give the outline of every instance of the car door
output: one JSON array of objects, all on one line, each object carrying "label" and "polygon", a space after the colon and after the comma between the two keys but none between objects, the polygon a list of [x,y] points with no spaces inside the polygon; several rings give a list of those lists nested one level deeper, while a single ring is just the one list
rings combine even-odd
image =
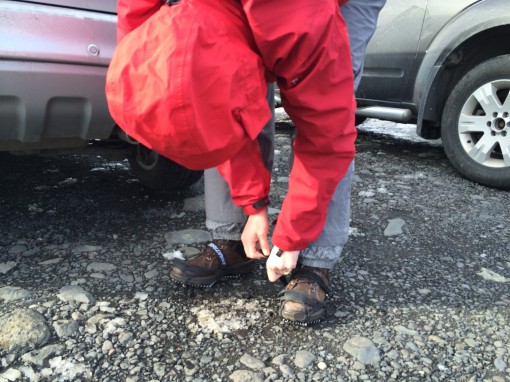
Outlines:
[{"label": "car door", "polygon": [[417,50],[423,26],[427,5],[427,0],[388,0],[380,14],[376,31],[367,48],[363,76],[357,94],[359,106],[370,105],[370,100],[384,100],[384,102],[378,102],[377,105],[399,106],[403,99],[417,55]]}]

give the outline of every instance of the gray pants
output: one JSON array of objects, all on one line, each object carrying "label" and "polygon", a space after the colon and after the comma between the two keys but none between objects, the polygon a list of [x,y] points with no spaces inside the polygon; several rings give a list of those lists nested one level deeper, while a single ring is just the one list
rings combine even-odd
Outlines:
[{"label": "gray pants", "polygon": [[[344,246],[348,239],[350,214],[350,196],[352,180],[354,172],[354,161],[345,176],[339,183],[328,207],[328,213],[325,225],[318,239],[312,243],[300,253],[299,262],[303,265],[332,269],[340,257]],[[229,187],[216,169],[209,169],[204,172],[205,186],[206,225],[215,239],[239,240],[246,217],[241,208],[235,206],[231,199]],[[351,0],[340,9],[348,26],[355,81],[356,90],[361,77],[366,46],[375,31],[378,15],[386,0]],[[267,169],[272,170],[274,146],[274,114],[272,119],[266,124],[258,139]],[[274,87],[270,85],[268,91],[268,103],[274,111]]]}]

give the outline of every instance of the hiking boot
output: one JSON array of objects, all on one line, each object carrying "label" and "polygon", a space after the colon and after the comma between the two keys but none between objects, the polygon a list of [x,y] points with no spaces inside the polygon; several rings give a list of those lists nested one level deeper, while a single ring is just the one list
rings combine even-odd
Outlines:
[{"label": "hiking boot", "polygon": [[223,278],[236,278],[250,272],[254,269],[255,261],[247,258],[241,241],[233,240],[214,240],[197,256],[191,259],[186,260],[174,259],[174,265],[170,272],[171,278],[186,285],[205,287],[211,287],[218,281]]},{"label": "hiking boot", "polygon": [[286,320],[303,325],[310,325],[319,322],[326,312],[326,298],[329,294],[328,286],[329,282],[328,269],[303,266],[299,266],[290,274],[290,280],[284,290],[279,293],[280,306],[279,310],[279,314]]}]

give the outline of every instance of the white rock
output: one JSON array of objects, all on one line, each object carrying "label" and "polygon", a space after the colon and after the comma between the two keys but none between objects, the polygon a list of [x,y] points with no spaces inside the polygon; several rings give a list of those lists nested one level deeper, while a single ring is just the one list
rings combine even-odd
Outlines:
[{"label": "white rock", "polygon": [[264,362],[246,353],[241,357],[240,362],[249,368],[254,370],[258,370],[264,368],[265,366]]},{"label": "white rock", "polygon": [[113,264],[109,263],[97,262],[91,262],[87,267],[87,271],[91,272],[95,272],[112,271],[116,269],[118,267]]},{"label": "white rock", "polygon": [[16,267],[17,263],[13,261],[7,261],[9,262],[0,263],[0,273],[5,274],[15,267]]},{"label": "white rock", "polygon": [[395,236],[399,235],[403,233],[402,228],[404,226],[405,222],[402,218],[397,218],[395,219],[388,220],[388,224],[384,231],[384,235],[387,236]]},{"label": "white rock", "polygon": [[264,378],[262,374],[247,370],[235,370],[228,378],[234,382],[263,382]]},{"label": "white rock", "polygon": [[32,297],[32,293],[29,291],[18,287],[7,286],[5,287],[0,288],[0,299],[1,299],[5,301],[13,301]]},{"label": "white rock", "polygon": [[185,258],[182,252],[178,250],[175,251],[163,253],[163,255],[162,256],[168,260],[172,260],[176,258],[178,259],[185,260]]},{"label": "white rock", "polygon": [[300,368],[307,368],[314,362],[316,358],[314,354],[308,351],[304,350],[299,350],[301,351],[297,351],[294,360],[295,365]]},{"label": "white rock", "polygon": [[352,356],[356,359],[364,364],[375,364],[379,363],[380,359],[380,354],[378,349],[370,339],[364,337],[356,336],[350,339],[344,344],[343,349]]},{"label": "white rock", "polygon": [[484,279],[490,281],[505,283],[510,281],[510,278],[507,278],[491,270],[482,267],[480,272],[476,274]]},{"label": "white rock", "polygon": [[39,261],[39,265],[50,265],[60,263],[62,260],[62,258],[55,258],[53,259],[48,260],[40,262]]},{"label": "white rock", "polygon": [[73,301],[89,304],[96,302],[94,298],[90,293],[85,291],[84,289],[80,287],[75,285],[65,286],[61,288],[57,297],[61,300],[66,302]]},{"label": "white rock", "polygon": [[14,381],[20,378],[21,376],[21,372],[17,369],[13,368],[9,368],[11,369],[8,369],[4,372],[0,374],[0,378],[4,378],[8,381]]}]

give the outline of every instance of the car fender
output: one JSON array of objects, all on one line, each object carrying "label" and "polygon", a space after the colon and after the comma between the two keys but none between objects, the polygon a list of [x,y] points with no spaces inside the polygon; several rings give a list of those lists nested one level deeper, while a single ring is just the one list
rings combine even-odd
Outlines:
[{"label": "car fender", "polygon": [[425,50],[424,56],[417,73],[413,94],[413,104],[418,105],[417,132],[421,135],[423,120],[430,115],[435,116],[434,120],[440,120],[440,116],[435,109],[435,101],[441,88],[438,79],[445,66],[446,60],[455,49],[464,42],[482,32],[500,26],[510,25],[510,2],[506,0],[484,0],[475,3],[464,10],[448,23],[441,30]]}]

